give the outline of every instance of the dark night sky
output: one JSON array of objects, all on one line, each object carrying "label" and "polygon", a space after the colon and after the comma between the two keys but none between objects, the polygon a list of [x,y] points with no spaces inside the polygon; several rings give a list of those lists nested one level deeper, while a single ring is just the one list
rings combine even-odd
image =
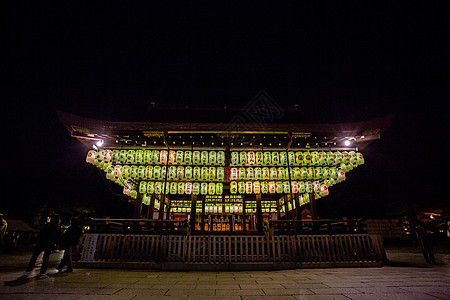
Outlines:
[{"label": "dark night sky", "polygon": [[[149,102],[190,105],[245,105],[262,89],[282,106],[300,105],[302,112],[294,116],[297,122],[336,122],[359,121],[395,113],[396,117],[391,128],[365,151],[366,164],[352,172],[347,184],[341,184],[331,190],[331,195],[319,202],[319,211],[324,216],[381,216],[392,215],[411,205],[437,207],[448,206],[448,137],[450,44],[449,31],[449,5],[443,1],[404,2],[390,1],[299,4],[295,1],[275,2],[254,2],[207,1],[194,4],[163,1],[158,5],[137,6],[128,2],[116,6],[108,2],[73,4],[63,1],[46,6],[41,3],[6,3],[2,8],[4,34],[2,39],[5,100],[2,113],[3,144],[8,153],[3,166],[9,179],[4,182],[1,210],[11,217],[30,219],[43,202],[51,206],[94,205],[99,213],[117,215],[129,208],[124,199],[113,195],[104,184],[96,169],[84,163],[86,149],[66,131],[56,118],[54,108],[89,117],[113,120],[155,120],[162,115],[146,110]],[[191,113],[186,119],[208,121],[208,116]]]}]

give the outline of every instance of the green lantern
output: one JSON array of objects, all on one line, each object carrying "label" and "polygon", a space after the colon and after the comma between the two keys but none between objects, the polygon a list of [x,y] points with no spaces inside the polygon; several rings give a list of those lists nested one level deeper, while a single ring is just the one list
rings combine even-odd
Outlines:
[{"label": "green lantern", "polygon": [[202,167],[201,168],[201,179],[204,180],[208,180],[209,172],[208,167],[204,166]]},{"label": "green lantern", "polygon": [[330,177],[329,168],[330,167],[324,167],[322,168],[323,174],[323,178],[325,178],[325,179]]},{"label": "green lantern", "polygon": [[244,167],[240,167],[238,170],[238,177],[241,181],[242,180],[246,178],[246,171]]},{"label": "green lantern", "polygon": [[190,180],[192,179],[192,167],[190,166],[186,166],[185,169],[185,179]]},{"label": "green lantern", "polygon": [[263,152],[259,151],[257,152],[256,153],[256,164],[259,165],[263,165],[264,163],[264,156]]},{"label": "green lantern", "polygon": [[200,186],[200,192],[202,195],[206,195],[208,192],[208,183],[204,182],[202,182]]},{"label": "green lantern", "polygon": [[183,151],[179,150],[176,153],[176,163],[178,164],[182,164],[184,159],[184,155]]},{"label": "green lantern", "polygon": [[307,178],[308,180],[312,180],[314,177],[315,170],[314,167],[308,167],[307,170]]},{"label": "green lantern", "polygon": [[151,204],[150,203],[150,196],[148,194],[144,194],[142,198],[142,204],[147,205]]},{"label": "green lantern", "polygon": [[137,166],[133,165],[130,168],[130,177],[133,179],[137,179]]},{"label": "green lantern", "polygon": [[122,169],[122,173],[121,176],[126,179],[130,177],[130,166],[128,165],[124,165]]},{"label": "green lantern", "polygon": [[268,187],[269,193],[273,194],[274,193],[276,192],[276,183],[274,181],[270,181],[269,183],[268,181]]},{"label": "green lantern", "polygon": [[113,150],[112,153],[111,162],[116,163],[119,161],[119,157],[120,151],[116,149],[117,150]]},{"label": "green lantern", "polygon": [[245,151],[241,151],[239,154],[239,161],[240,165],[246,165],[247,163],[247,153]]},{"label": "green lantern", "polygon": [[303,162],[303,157],[302,152],[298,151],[296,152],[295,153],[295,161],[296,165],[300,165],[299,166],[303,165],[304,161]]},{"label": "green lantern", "polygon": [[155,182],[151,181],[147,183],[147,193],[149,194],[153,194],[155,191]]},{"label": "green lantern", "polygon": [[254,151],[248,151],[247,154],[247,163],[250,165],[254,165],[256,162],[256,156]]},{"label": "green lantern", "polygon": [[177,168],[174,166],[169,166],[168,180],[174,180],[176,178]]},{"label": "green lantern", "polygon": [[144,164],[150,164],[151,162],[151,151],[149,150],[144,150],[143,153],[143,160]]},{"label": "green lantern", "polygon": [[221,150],[219,151],[217,151],[217,164],[222,165],[226,164],[225,163],[225,152]]},{"label": "green lantern", "polygon": [[267,181],[262,181],[261,184],[261,192],[262,194],[266,194],[269,193],[269,189]]},{"label": "green lantern", "polygon": [[168,151],[166,150],[161,150],[159,153],[159,161],[160,163],[165,165],[167,163],[168,157]]},{"label": "green lantern", "polygon": [[135,161],[135,150],[128,150],[127,153],[127,163],[134,163]]},{"label": "green lantern", "polygon": [[273,151],[271,156],[272,164],[273,165],[279,165],[280,163],[280,156],[278,152],[274,151],[274,153]]},{"label": "green lantern", "polygon": [[357,159],[355,151],[350,151],[349,154],[349,163],[353,165],[355,167],[357,165],[356,161]]},{"label": "green lantern", "polygon": [[224,172],[224,167],[218,167],[217,170],[217,179],[221,181],[225,180],[224,179],[224,175],[225,171]]},{"label": "green lantern", "polygon": [[143,162],[143,151],[141,150],[136,150],[135,155],[135,163],[140,164],[144,163]]},{"label": "green lantern", "polygon": [[208,151],[204,150],[205,151],[201,151],[201,164],[203,165],[207,165],[208,163],[208,155],[209,157]]},{"label": "green lantern", "polygon": [[335,151],[333,154],[334,158],[334,163],[338,165],[341,163],[342,163],[342,155],[339,151]]},{"label": "green lantern", "polygon": [[210,151],[209,154],[209,164],[212,165],[216,165],[217,163],[217,152],[215,151]]},{"label": "green lantern", "polygon": [[[169,193],[172,194],[176,194],[177,192],[177,183],[175,182],[171,182],[169,188]],[[167,191],[166,192],[167,194]]]},{"label": "green lantern", "polygon": [[286,179],[286,172],[284,167],[279,167],[277,170],[278,179]]},{"label": "green lantern", "polygon": [[360,165],[364,164],[364,158],[362,153],[358,152],[359,153],[356,153],[357,160],[357,164]]},{"label": "green lantern", "polygon": [[155,194],[161,194],[162,192],[162,187],[163,183],[158,181],[159,182],[155,182],[155,188],[154,190]]},{"label": "green lantern", "polygon": [[318,165],[319,163],[319,156],[317,151],[312,151],[311,154],[311,165]]},{"label": "green lantern", "polygon": [[342,169],[344,172],[348,172],[349,170],[349,168],[347,164],[343,163],[342,162],[339,166],[341,170]]},{"label": "green lantern", "polygon": [[127,151],[125,150],[120,150],[119,153],[119,162],[123,164],[127,162]]},{"label": "green lantern", "polygon": [[141,194],[145,194],[147,191],[147,182],[143,181],[141,181],[139,185],[139,193]]},{"label": "green lantern", "polygon": [[178,187],[177,189],[177,193],[180,194],[180,195],[185,193],[185,183],[183,182],[178,182],[177,187]]},{"label": "green lantern", "polygon": [[318,161],[319,165],[323,165],[327,164],[327,156],[325,151],[322,151],[318,152]]},{"label": "green lantern", "polygon": [[296,167],[292,168],[292,176],[291,180],[292,178],[295,179],[301,179],[301,174],[300,169],[299,167]]},{"label": "green lantern", "polygon": [[241,181],[239,182],[238,183],[238,191],[240,194],[244,194],[245,192],[245,182]]},{"label": "green lantern", "polygon": [[192,161],[194,165],[199,165],[201,160],[200,157],[200,151],[193,151],[193,154]]},{"label": "green lantern", "polygon": [[223,184],[221,183],[216,183],[215,186],[215,191],[217,195],[222,195],[223,193]]},{"label": "green lantern", "polygon": [[199,166],[195,166],[193,169],[193,179],[196,180],[200,180],[201,176],[201,168]]},{"label": "green lantern", "polygon": [[200,193],[200,183],[198,182],[194,182],[193,185],[193,194],[195,195],[199,195]]},{"label": "green lantern", "polygon": [[303,181],[299,181],[298,184],[298,192],[301,193],[305,193],[305,183]]},{"label": "green lantern", "polygon": [[157,150],[152,150],[151,159],[151,163],[154,164],[158,163],[159,159],[159,151]]},{"label": "green lantern", "polygon": [[279,151],[280,160],[280,164],[284,166],[288,165],[287,164],[287,153],[285,151],[281,151],[280,153]]},{"label": "green lantern", "polygon": [[231,153],[231,165],[234,166],[239,165],[239,153],[234,151],[232,152]]},{"label": "green lantern", "polygon": [[267,151],[265,152],[264,153],[263,159],[264,165],[268,166],[271,165],[271,153]]},{"label": "green lantern", "polygon": [[214,167],[209,167],[208,178],[210,180],[215,180],[216,178],[216,168]]},{"label": "green lantern", "polygon": [[296,160],[295,153],[291,151],[288,152],[288,158],[289,164],[292,168],[296,163]]},{"label": "green lantern", "polygon": [[308,175],[308,172],[306,167],[301,167],[300,170],[300,179],[307,179]]},{"label": "green lantern", "polygon": [[323,177],[323,172],[322,167],[316,167],[315,169],[314,178],[318,179],[322,179]]},{"label": "green lantern", "polygon": [[262,170],[262,178],[263,180],[267,180],[270,179],[270,171],[268,167],[263,167]]},{"label": "green lantern", "polygon": [[337,180],[336,179],[338,178],[337,169],[336,167],[330,167],[329,170],[329,174],[330,178]]},{"label": "green lantern", "polygon": [[154,166],[153,172],[154,174],[154,178],[158,180],[161,179],[161,167],[157,165],[158,166]]},{"label": "green lantern", "polygon": [[262,169],[260,167],[256,167],[254,170],[254,176],[256,180],[261,180],[262,178]]},{"label": "green lantern", "polygon": [[306,151],[302,153],[303,157],[304,164],[308,166],[311,165],[311,155],[309,151]]},{"label": "green lantern", "polygon": [[183,180],[184,178],[185,172],[185,168],[182,166],[178,166],[177,169],[177,174],[176,176],[177,180]]},{"label": "green lantern", "polygon": [[161,178],[164,179],[166,178],[166,166],[162,166],[161,169]]},{"label": "green lantern", "polygon": [[248,167],[247,169],[246,167],[246,179],[249,180],[253,180],[255,176],[254,175],[254,169],[252,167]]},{"label": "green lantern", "polygon": [[184,151],[184,163],[188,165],[192,164],[192,151],[188,150],[186,151]]},{"label": "green lantern", "polygon": [[349,162],[349,153],[347,151],[343,151],[342,154],[342,161],[344,164],[348,164]]},{"label": "green lantern", "polygon": [[305,183],[305,190],[307,194],[308,192],[308,194],[313,192],[313,187],[312,182],[308,181],[306,182]]},{"label": "green lantern", "polygon": [[230,193],[232,194],[236,194],[238,191],[238,185],[236,181],[231,181],[230,184]]},{"label": "green lantern", "polygon": [[327,165],[332,166],[330,165],[334,165],[334,157],[333,152],[329,151],[327,152],[326,153],[326,161]]},{"label": "green lantern", "polygon": [[96,158],[96,152],[95,150],[91,150],[89,151],[88,152],[86,158],[86,162],[92,164],[93,164]]},{"label": "green lantern", "polygon": [[276,193],[283,193],[283,182],[279,181],[276,181],[275,186],[276,184]]},{"label": "green lantern", "polygon": [[138,168],[137,173],[138,171],[138,179],[144,179],[145,177],[145,166],[141,165]]},{"label": "green lantern", "polygon": [[271,167],[270,170],[270,179],[278,179],[278,171],[276,167]]},{"label": "green lantern", "polygon": [[233,166],[230,170],[230,178],[231,180],[235,180],[238,179],[238,168],[234,167]]},{"label": "green lantern", "polygon": [[186,182],[185,185],[185,194],[189,194],[188,195],[192,194],[193,190],[193,184],[190,182]]}]

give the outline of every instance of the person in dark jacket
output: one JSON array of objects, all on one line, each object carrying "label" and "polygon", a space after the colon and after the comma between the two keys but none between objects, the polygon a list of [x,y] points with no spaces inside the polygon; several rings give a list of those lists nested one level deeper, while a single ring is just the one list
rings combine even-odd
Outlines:
[{"label": "person in dark jacket", "polygon": [[44,225],[39,234],[38,239],[38,244],[33,253],[28,266],[25,273],[28,276],[35,266],[35,264],[38,256],[44,251],[43,259],[42,264],[40,270],[40,275],[44,275],[47,271],[49,261],[49,257],[54,247],[59,241],[61,234],[60,219],[59,215],[52,215],[49,222]]},{"label": "person in dark jacket", "polygon": [[80,238],[83,234],[83,230],[81,226],[78,218],[71,218],[71,225],[67,229],[63,235],[61,239],[61,245],[64,250],[64,254],[58,267],[57,266],[57,271],[62,272],[63,267],[67,265],[67,270],[64,272],[73,272],[73,268],[72,257],[74,251],[75,251],[76,247],[79,243]]}]

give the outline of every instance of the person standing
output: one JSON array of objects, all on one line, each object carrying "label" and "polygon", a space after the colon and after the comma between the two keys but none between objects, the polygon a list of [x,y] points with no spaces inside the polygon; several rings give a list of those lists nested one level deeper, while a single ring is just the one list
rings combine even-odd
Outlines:
[{"label": "person standing", "polygon": [[51,252],[54,247],[59,241],[61,233],[60,220],[60,216],[55,214],[50,217],[50,221],[44,225],[40,232],[39,231],[37,246],[34,251],[31,258],[28,266],[25,272],[26,276],[30,274],[34,267],[38,256],[43,252],[44,252],[42,264],[40,270],[40,275],[44,275],[47,271],[50,256]]},{"label": "person standing", "polygon": [[60,273],[62,270],[67,264],[67,270],[64,272],[73,272],[73,267],[72,256],[78,244],[80,239],[83,234],[83,230],[80,224],[79,219],[75,217],[71,219],[71,225],[67,229],[63,235],[61,239],[61,245],[64,251],[64,254],[57,269]]}]

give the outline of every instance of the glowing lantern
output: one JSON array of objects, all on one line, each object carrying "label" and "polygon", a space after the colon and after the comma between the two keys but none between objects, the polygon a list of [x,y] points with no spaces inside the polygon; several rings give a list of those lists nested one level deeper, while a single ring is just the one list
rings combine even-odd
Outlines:
[{"label": "glowing lantern", "polygon": [[134,163],[135,157],[135,150],[128,150],[127,153],[127,163]]},{"label": "glowing lantern", "polygon": [[136,199],[137,197],[137,191],[135,190],[131,190],[130,196],[132,199]]},{"label": "glowing lantern", "polygon": [[183,151],[179,150],[176,153],[176,163],[178,164],[182,164],[183,162],[184,155]]},{"label": "glowing lantern", "polygon": [[143,162],[143,151],[141,150],[136,150],[135,153],[135,163],[140,164],[144,163]]},{"label": "glowing lantern", "polygon": [[312,180],[314,178],[314,174],[315,172],[314,167],[308,167],[307,170],[307,178],[308,180]]},{"label": "glowing lantern", "polygon": [[137,174],[138,179],[144,179],[145,177],[145,166],[141,165],[139,166],[137,171],[138,175]]},{"label": "glowing lantern", "polygon": [[111,180],[115,179],[114,178],[114,167],[111,165],[110,164],[107,168],[106,173],[106,179]]},{"label": "glowing lantern", "polygon": [[193,185],[193,194],[195,195],[199,195],[200,193],[200,183],[198,182],[194,182]]},{"label": "glowing lantern", "polygon": [[244,194],[245,192],[245,182],[241,181],[239,182],[238,183],[238,191],[240,194]]},{"label": "glowing lantern", "polygon": [[286,172],[284,167],[279,167],[277,170],[278,177],[276,178],[281,179],[286,179]]},{"label": "glowing lantern", "polygon": [[193,186],[191,182],[186,182],[185,185],[185,189],[184,187],[185,193],[186,194],[192,194]]},{"label": "glowing lantern", "polygon": [[[171,182],[169,188],[169,193],[172,194],[176,194],[177,192],[177,183],[175,182]],[[166,192],[167,194],[167,191]]]},{"label": "glowing lantern", "polygon": [[307,179],[308,175],[308,172],[306,167],[301,167],[300,170],[300,178],[303,179]]},{"label": "glowing lantern", "polygon": [[274,151],[274,153],[273,151],[271,157],[272,161],[272,165],[279,165],[280,163],[280,156],[278,152]]},{"label": "glowing lantern", "polygon": [[202,195],[206,195],[208,192],[208,184],[206,182],[202,182],[200,186],[200,192]]},{"label": "glowing lantern", "polygon": [[120,151],[118,150],[114,150],[112,151],[111,162],[116,163],[119,161],[119,157]]},{"label": "glowing lantern", "polygon": [[314,171],[315,171],[314,176],[314,178],[319,179],[323,178],[323,172],[322,167],[316,167]]},{"label": "glowing lantern", "polygon": [[239,163],[239,153],[237,152],[231,152],[231,165],[234,166],[238,165]]},{"label": "glowing lantern", "polygon": [[158,163],[159,159],[159,151],[157,150],[152,150],[151,159],[151,163],[154,164]]},{"label": "glowing lantern", "polygon": [[253,193],[258,194],[262,193],[261,192],[261,185],[259,181],[255,181],[254,183],[253,181]]},{"label": "glowing lantern", "polygon": [[124,186],[123,190],[123,194],[129,196],[130,196],[132,189],[132,185],[130,183],[126,183]]},{"label": "glowing lantern", "polygon": [[231,181],[230,184],[230,193],[232,194],[236,194],[238,190],[238,185],[236,181]]},{"label": "glowing lantern", "polygon": [[330,178],[335,179],[339,178],[338,177],[337,169],[336,167],[332,167],[330,168],[329,169],[329,174]]},{"label": "glowing lantern", "polygon": [[329,193],[328,186],[326,184],[322,184],[320,187],[320,194],[322,197],[325,196],[329,195]]},{"label": "glowing lantern", "polygon": [[289,151],[288,154],[288,158],[289,164],[291,167],[295,165],[296,164],[296,160],[295,153],[291,151]]},{"label": "glowing lantern", "polygon": [[287,153],[284,151],[283,151],[279,153],[280,159],[280,164],[284,166],[287,164]]},{"label": "glowing lantern", "polygon": [[185,151],[184,154],[184,163],[188,165],[190,165],[192,162],[192,151],[188,150],[189,151]]},{"label": "glowing lantern", "polygon": [[162,164],[166,164],[167,162],[168,156],[168,154],[167,150],[161,150],[159,153],[159,162]]},{"label": "glowing lantern", "polygon": [[224,179],[224,174],[225,176],[224,168],[222,167],[218,167],[217,170],[217,179],[223,181]]},{"label": "glowing lantern", "polygon": [[161,194],[162,192],[162,187],[163,189],[162,184],[164,183],[157,181],[159,182],[155,182],[154,190],[155,194]]},{"label": "glowing lantern", "polygon": [[178,166],[177,168],[177,172],[176,177],[178,180],[182,180],[184,179],[185,169],[183,166]]},{"label": "glowing lantern", "polygon": [[150,196],[146,194],[144,194],[142,198],[142,204],[147,205],[151,204],[150,203]]},{"label": "glowing lantern", "polygon": [[179,182],[177,185],[178,189],[177,187],[177,193],[180,194],[184,194],[185,192],[185,183],[183,182]]},{"label": "glowing lantern", "polygon": [[349,154],[349,163],[355,166],[356,165],[356,161],[357,159],[355,151],[351,151],[347,154]]},{"label": "glowing lantern", "polygon": [[278,179],[278,171],[276,167],[271,167],[270,170],[270,179]]},{"label": "glowing lantern", "polygon": [[270,179],[270,171],[268,167],[263,167],[262,170],[262,179],[266,180]]},{"label": "glowing lantern", "polygon": [[301,193],[305,193],[305,183],[303,181],[299,181],[298,184],[298,192]]},{"label": "glowing lantern", "polygon": [[265,194],[269,193],[269,189],[268,184],[266,181],[262,181],[264,182],[261,182],[261,193]]},{"label": "glowing lantern", "polygon": [[246,169],[246,179],[251,180],[255,179],[254,178],[254,169],[251,167],[247,168]]},{"label": "glowing lantern", "polygon": [[215,191],[217,195],[219,195],[223,194],[223,184],[221,183],[216,183],[215,187]]},{"label": "glowing lantern", "polygon": [[312,183],[313,187],[313,191],[316,193],[318,193],[320,190],[320,183],[319,181],[315,181]]},{"label": "glowing lantern", "polygon": [[127,161],[127,151],[125,150],[120,150],[119,153],[119,159],[118,159],[120,163],[126,163]]},{"label": "glowing lantern", "polygon": [[299,165],[303,165],[304,162],[302,152],[298,151],[296,152],[295,153],[295,164],[301,166]]},{"label": "glowing lantern", "polygon": [[159,166],[155,166],[153,172],[154,170],[154,178],[157,179],[161,179],[161,167]]},{"label": "glowing lantern", "polygon": [[293,179],[301,179],[301,174],[300,169],[299,167],[296,167],[292,168],[292,173],[293,173],[292,175]]},{"label": "glowing lantern", "polygon": [[339,169],[337,173],[338,173],[338,178],[336,179],[340,182],[345,180],[346,179],[345,172],[341,169]]},{"label": "glowing lantern", "polygon": [[235,180],[238,179],[238,168],[234,167],[233,166],[230,170],[230,178],[231,180]]},{"label": "glowing lantern", "polygon": [[133,165],[130,168],[130,177],[133,179],[137,179],[137,166]]},{"label": "glowing lantern", "polygon": [[208,151],[204,151],[206,150],[202,151],[201,152],[201,164],[206,165],[208,164],[208,158],[209,156]]},{"label": "glowing lantern", "polygon": [[306,181],[308,182],[305,182],[305,189],[306,193],[312,193],[313,191],[313,185],[310,181]]},{"label": "glowing lantern", "polygon": [[350,156],[349,158],[349,153],[347,151],[343,151],[342,154],[342,162],[346,164],[350,163],[349,162]]},{"label": "glowing lantern", "polygon": [[196,165],[200,164],[200,151],[193,151],[193,155],[192,160],[193,164]]},{"label": "glowing lantern", "polygon": [[246,165],[247,163],[247,153],[245,151],[241,151],[239,154],[239,163],[242,165]]},{"label": "glowing lantern", "polygon": [[319,151],[318,154],[318,161],[319,165],[323,165],[327,164],[327,156],[325,151]]},{"label": "glowing lantern", "polygon": [[274,184],[276,184],[276,193],[283,193],[283,182],[279,181],[278,181]]},{"label": "glowing lantern", "polygon": [[151,162],[151,151],[149,150],[144,150],[143,153],[143,160],[144,164],[150,164]]},{"label": "glowing lantern", "polygon": [[128,165],[124,165],[122,169],[122,173],[121,176],[126,179],[130,177],[130,166]]},{"label": "glowing lantern", "polygon": [[337,164],[343,163],[342,162],[342,155],[339,151],[335,151],[333,154],[334,159],[334,163]]},{"label": "glowing lantern", "polygon": [[264,161],[264,156],[263,152],[259,151],[257,152],[256,153],[256,164],[259,165],[263,165]]},{"label": "glowing lantern", "polygon": [[152,194],[155,192],[155,182],[151,181],[147,183],[147,193]]},{"label": "glowing lantern", "polygon": [[88,151],[88,153],[86,157],[86,162],[88,163],[92,163],[90,164],[94,163],[96,156],[96,152],[95,150],[92,150]]},{"label": "glowing lantern", "polygon": [[247,194],[251,194],[252,192],[252,183],[253,182],[249,181],[245,183],[245,191]]},{"label": "glowing lantern", "polygon": [[364,164],[364,158],[362,154],[363,153],[358,153],[360,152],[356,153],[357,160],[357,164],[360,165]]},{"label": "glowing lantern", "polygon": [[102,150],[100,150],[96,152],[96,156],[95,160],[98,161],[103,161],[103,151],[105,150],[100,149]]},{"label": "glowing lantern", "polygon": [[201,176],[201,168],[197,166],[196,165],[193,169],[193,179],[196,180],[200,180]]},{"label": "glowing lantern", "polygon": [[143,181],[141,181],[139,185],[139,193],[141,194],[145,194],[147,191],[147,182]]},{"label": "glowing lantern", "polygon": [[104,155],[103,160],[107,162],[110,162],[112,157],[112,151],[108,149],[106,150],[104,150],[103,155]]},{"label": "glowing lantern", "polygon": [[269,183],[268,181],[268,187],[269,193],[275,193],[276,191],[276,185],[274,181],[270,181]]},{"label": "glowing lantern", "polygon": [[302,153],[303,157],[304,164],[307,165],[311,165],[311,153],[307,151],[306,151]]},{"label": "glowing lantern", "polygon": [[334,158],[333,152],[329,151],[327,152],[326,153],[326,163],[329,165],[333,165],[335,163]]},{"label": "glowing lantern", "polygon": [[251,151],[248,151],[247,154],[247,163],[250,165],[254,165],[256,162],[256,157],[255,152]]},{"label": "glowing lantern", "polygon": [[215,151],[210,151],[209,154],[209,164],[211,165],[215,165],[217,162],[217,152]]},{"label": "glowing lantern", "polygon": [[283,184],[283,192],[286,193],[290,193],[290,186],[289,181],[284,181]]},{"label": "glowing lantern", "polygon": [[330,177],[329,168],[330,167],[324,167],[322,168],[323,178],[328,178]]},{"label": "glowing lantern", "polygon": [[263,159],[264,165],[268,165],[267,166],[271,165],[271,153],[267,151],[268,152],[264,152],[263,157]]},{"label": "glowing lantern", "polygon": [[206,166],[202,167],[201,168],[201,179],[204,180],[208,180],[209,172],[208,167],[204,167]]},{"label": "glowing lantern", "polygon": [[262,169],[260,167],[256,167],[254,170],[254,175],[255,179],[260,180],[262,179]]},{"label": "glowing lantern", "polygon": [[124,168],[120,165],[116,165],[114,168],[114,177],[119,178],[122,174],[122,170]]},{"label": "glowing lantern", "polygon": [[343,170],[344,172],[348,172],[350,170],[348,166],[349,165],[344,164],[346,163],[341,163],[339,166],[339,168]]},{"label": "glowing lantern", "polygon": [[311,165],[318,165],[319,161],[318,158],[319,160],[319,156],[317,151],[312,151],[311,154]]},{"label": "glowing lantern", "polygon": [[218,151],[217,154],[217,163],[220,165],[224,165],[225,163],[225,152],[223,151]]},{"label": "glowing lantern", "polygon": [[240,167],[238,170],[238,178],[241,179],[241,180],[246,178],[246,171],[244,167]]},{"label": "glowing lantern", "polygon": [[190,166],[186,166],[185,169],[185,178],[188,180],[192,179],[192,167]]},{"label": "glowing lantern", "polygon": [[169,167],[168,180],[174,180],[176,176],[177,170],[175,166],[171,166]]},{"label": "glowing lantern", "polygon": [[299,186],[297,181],[296,181],[292,181],[291,184],[292,193],[296,194],[297,192],[298,194]]},{"label": "glowing lantern", "polygon": [[216,176],[216,168],[214,167],[209,167],[208,178],[210,180],[215,180]]}]

